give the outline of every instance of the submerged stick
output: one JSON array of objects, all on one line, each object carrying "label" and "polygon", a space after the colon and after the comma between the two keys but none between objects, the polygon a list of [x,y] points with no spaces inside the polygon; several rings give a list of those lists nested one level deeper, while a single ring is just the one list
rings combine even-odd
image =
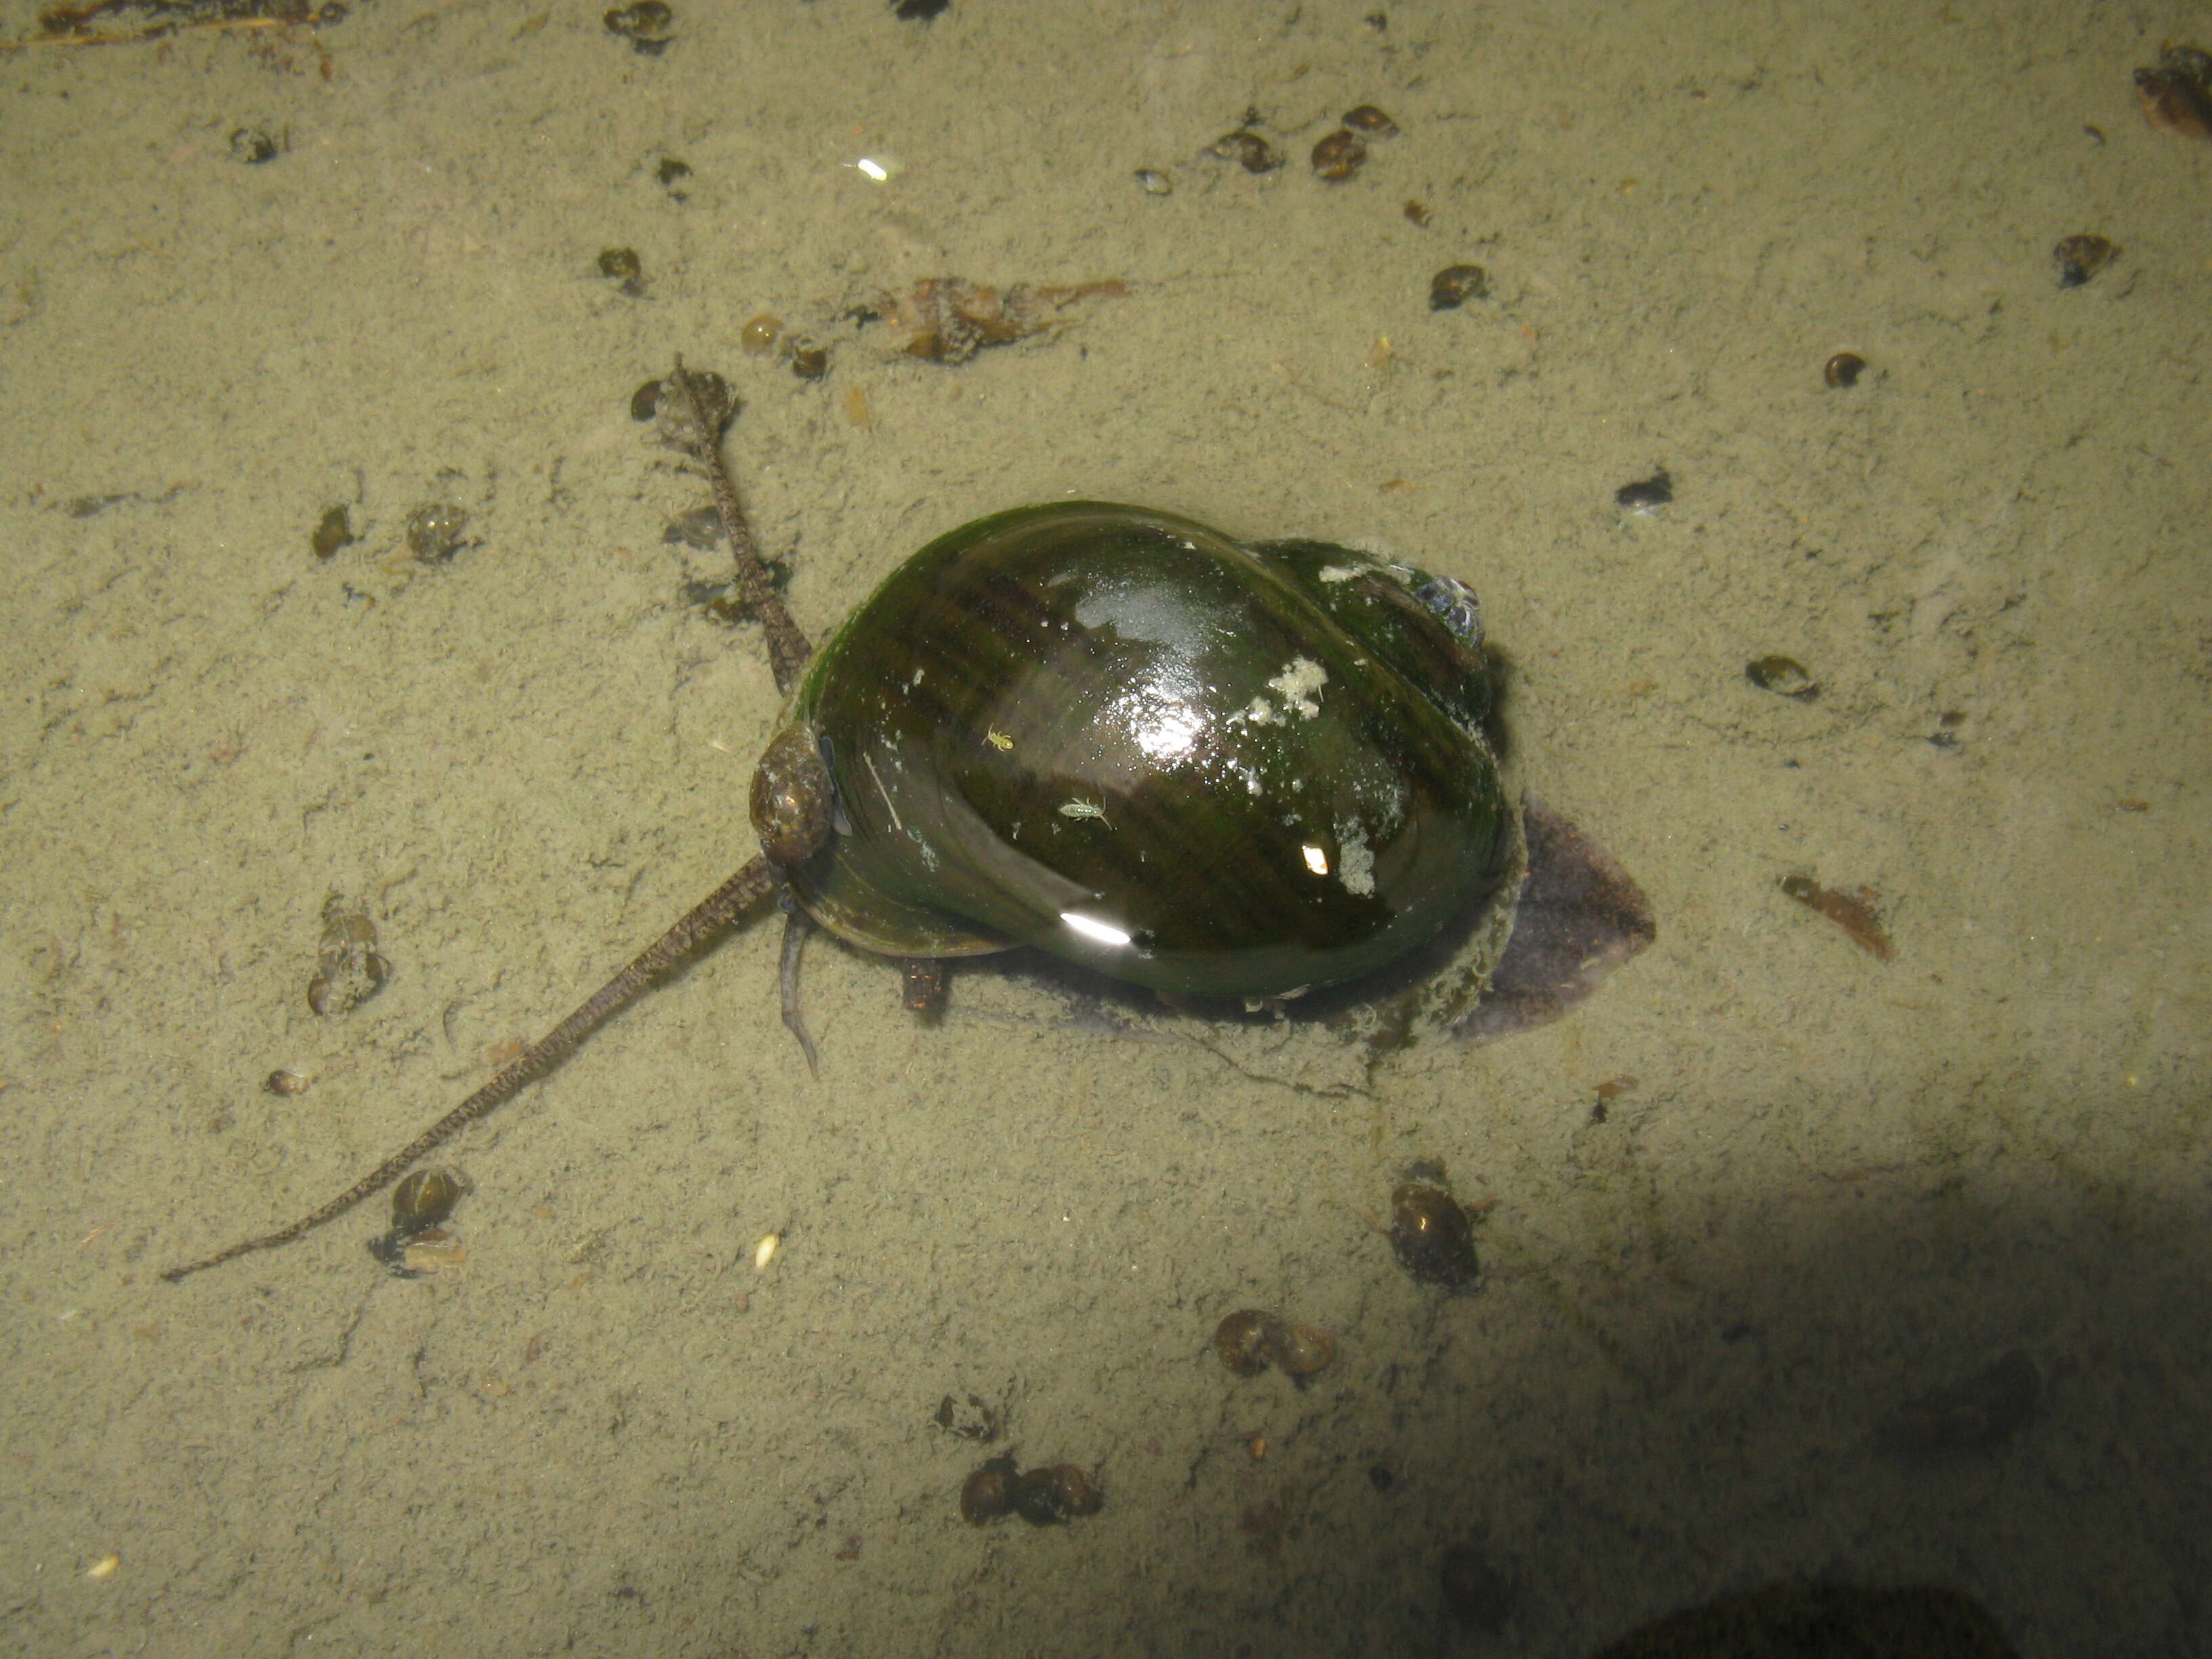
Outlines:
[{"label": "submerged stick", "polygon": [[172,1283],[247,1253],[282,1246],[331,1220],[393,1182],[423,1156],[554,1069],[611,1017],[649,990],[667,970],[777,890],[781,878],[764,859],[754,858],[555,1028],[499,1071],[492,1079],[351,1187],[311,1213],[270,1234],[239,1242],[199,1261],[164,1271],[161,1277]]},{"label": "submerged stick", "polygon": [[779,691],[787,695],[811,654],[811,645],[793,621],[757,553],[720,450],[720,423],[709,409],[698,380],[686,372],[678,356],[671,380],[696,430],[696,455],[704,465],[717,510],[728,537],[744,599],[763,624],[773,672]]},{"label": "submerged stick", "polygon": [[[489,1081],[352,1186],[312,1212],[270,1234],[235,1243],[208,1256],[162,1272],[161,1279],[171,1283],[250,1253],[282,1246],[329,1222],[392,1182],[424,1156],[557,1066],[610,1018],[647,992],[671,969],[783,886],[781,873],[763,857],[752,859],[552,1030],[501,1069]],[[779,689],[787,691],[811,649],[773,588],[752,540],[720,451],[719,422],[710,417],[699,381],[685,372],[679,356],[671,382],[696,432],[695,454],[705,467],[748,602],[763,622]]]}]

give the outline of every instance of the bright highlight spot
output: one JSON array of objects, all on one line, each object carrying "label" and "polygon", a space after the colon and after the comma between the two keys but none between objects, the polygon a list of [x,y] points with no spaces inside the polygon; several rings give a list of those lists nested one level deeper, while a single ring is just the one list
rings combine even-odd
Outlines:
[{"label": "bright highlight spot", "polygon": [[1318,845],[1306,844],[1302,849],[1305,864],[1311,873],[1316,876],[1326,876],[1330,869],[1326,850]]},{"label": "bright highlight spot", "polygon": [[1152,718],[1133,722],[1133,735],[1147,757],[1158,761],[1176,760],[1188,752],[1201,730],[1201,720],[1189,707],[1176,703],[1160,709]]},{"label": "bright highlight spot", "polygon": [[888,181],[890,174],[884,165],[872,158],[863,157],[850,164],[869,179],[878,183]]},{"label": "bright highlight spot", "polygon": [[1099,921],[1074,913],[1061,913],[1060,919],[1073,930],[1085,938],[1098,943],[1117,947],[1127,946],[1131,943],[1131,936],[1126,932]]}]

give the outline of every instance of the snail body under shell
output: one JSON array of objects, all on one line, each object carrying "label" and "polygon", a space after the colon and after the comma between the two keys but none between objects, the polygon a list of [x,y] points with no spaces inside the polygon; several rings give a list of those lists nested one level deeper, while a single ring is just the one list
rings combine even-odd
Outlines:
[{"label": "snail body under shell", "polygon": [[[754,788],[804,817],[819,811],[793,771],[827,780],[832,832],[820,849],[784,863],[793,895],[814,920],[852,945],[895,957],[962,957],[1026,944],[1115,978],[1181,996],[1270,999],[1361,979],[1415,954],[1470,915],[1510,907],[1520,873],[1518,824],[1481,726],[1489,697],[1474,597],[1458,583],[1353,550],[1311,541],[1244,545],[1180,516],[1112,504],[1073,501],[1002,512],[943,536],[902,564],[808,663]],[[771,860],[807,843],[779,839],[763,823]]]}]

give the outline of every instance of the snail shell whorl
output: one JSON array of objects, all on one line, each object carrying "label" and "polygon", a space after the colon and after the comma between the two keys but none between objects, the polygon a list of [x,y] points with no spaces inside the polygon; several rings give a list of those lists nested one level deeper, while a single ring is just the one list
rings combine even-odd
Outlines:
[{"label": "snail shell whorl", "polygon": [[767,860],[781,869],[803,862],[828,842],[831,830],[832,786],[813,731],[800,724],[781,731],[764,752],[752,781],[750,801],[750,815]]}]

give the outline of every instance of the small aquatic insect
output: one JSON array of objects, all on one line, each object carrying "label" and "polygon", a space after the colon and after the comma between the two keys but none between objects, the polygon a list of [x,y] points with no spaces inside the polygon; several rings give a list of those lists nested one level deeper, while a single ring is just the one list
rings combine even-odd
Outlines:
[{"label": "small aquatic insect", "polygon": [[1828,920],[1878,961],[1887,963],[1893,960],[1897,952],[1874,905],[1877,896],[1870,888],[1860,887],[1855,893],[1826,887],[1801,872],[1779,878],[1780,890],[1802,905]]},{"label": "small aquatic insect", "polygon": [[909,1006],[931,1007],[942,962],[1028,946],[1220,1024],[1287,1022],[1376,1058],[1470,1018],[1487,987],[1483,1037],[1556,1017],[1651,936],[1642,895],[1607,862],[1523,895],[1530,839],[1572,860],[1589,845],[1510,793],[1489,736],[1490,684],[1475,595],[1457,580],[1317,540],[1242,544],[1184,516],[1127,505],[1072,501],[999,513],[945,534],[900,565],[817,653],[787,614],[754,546],[719,448],[726,404],[679,362],[652,410],[704,471],[787,705],[752,780],[750,811],[763,850],[545,1036],[353,1187],[287,1227],[165,1273],[171,1281],[251,1251],[283,1244],[344,1212],[551,1069],[684,957],[772,897],[787,897],[783,1018],[813,1061],[797,1001],[799,946],[811,921],[859,949],[906,963]]}]

